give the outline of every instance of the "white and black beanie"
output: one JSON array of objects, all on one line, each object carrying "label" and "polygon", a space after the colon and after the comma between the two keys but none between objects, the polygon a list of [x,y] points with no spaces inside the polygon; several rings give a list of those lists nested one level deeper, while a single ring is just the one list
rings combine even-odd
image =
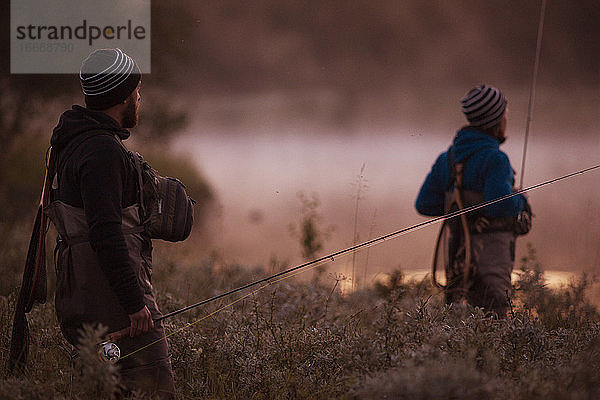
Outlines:
[{"label": "white and black beanie", "polygon": [[87,107],[96,110],[104,110],[122,102],[135,90],[141,78],[141,74],[139,69],[134,60],[117,47],[116,49],[102,49],[94,51],[83,61],[80,72],[80,79]]},{"label": "white and black beanie", "polygon": [[495,87],[484,85],[479,85],[470,90],[461,100],[462,110],[471,126],[486,129],[496,125],[501,119],[506,109],[507,101],[503,94]]}]

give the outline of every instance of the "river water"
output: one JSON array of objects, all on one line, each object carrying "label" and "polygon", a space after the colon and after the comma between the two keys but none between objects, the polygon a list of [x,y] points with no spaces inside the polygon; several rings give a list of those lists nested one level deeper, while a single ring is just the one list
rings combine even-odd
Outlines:
[{"label": "river water", "polygon": [[[382,130],[356,129],[351,135],[334,132],[319,135],[300,129],[274,133],[252,131],[232,133],[210,129],[192,130],[177,140],[176,149],[192,158],[215,189],[219,206],[207,223],[211,232],[205,246],[207,250],[218,251],[229,262],[267,265],[272,260],[291,265],[301,262],[299,240],[291,232],[291,225],[297,225],[303,208],[298,193],[319,198],[319,227],[329,232],[320,255],[353,245],[355,214],[359,241],[363,241],[427,220],[414,210],[414,200],[421,184],[438,154],[449,146],[453,132],[429,131],[413,127]],[[531,192],[529,198],[535,215],[533,228],[529,235],[518,240],[517,259],[527,254],[527,242],[532,244],[544,269],[564,278],[570,274],[597,270],[600,258],[600,171],[596,170]],[[590,133],[573,140],[561,135],[532,136],[529,141],[524,187],[597,164],[600,160],[600,137]],[[430,268],[434,239],[440,226],[434,225],[357,253],[354,262],[356,281],[372,281],[379,274],[399,268],[410,274],[422,274]],[[511,135],[502,148],[508,154],[515,169],[521,169],[523,134]],[[352,255],[329,264],[330,271],[352,276]],[[360,172],[364,165],[359,201],[356,200]]]}]

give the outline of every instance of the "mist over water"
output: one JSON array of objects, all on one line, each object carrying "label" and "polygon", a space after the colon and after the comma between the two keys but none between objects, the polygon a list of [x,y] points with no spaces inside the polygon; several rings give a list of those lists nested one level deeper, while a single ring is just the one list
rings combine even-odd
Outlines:
[{"label": "mist over water", "polygon": [[[267,265],[273,257],[290,264],[301,263],[299,241],[290,234],[290,224],[299,222],[301,209],[298,193],[316,194],[320,201],[321,227],[335,226],[320,256],[352,245],[358,176],[364,163],[366,184],[358,204],[358,229],[360,242],[427,220],[415,212],[414,203],[419,188],[437,156],[449,146],[456,129],[433,129],[412,125],[370,129],[366,124],[354,127],[350,135],[346,129],[318,128],[307,122],[272,132],[272,127],[254,127],[236,132],[197,125],[177,141],[175,148],[190,155],[212,184],[221,207],[208,222],[212,231],[209,247],[222,253],[227,260],[248,264]],[[545,269],[571,272],[594,271],[600,258],[600,173],[595,171],[530,192],[529,196],[535,216],[533,230],[517,242],[517,260],[527,253],[526,243],[532,242]],[[577,139],[546,130],[541,134],[531,134],[528,148],[525,181],[525,187],[597,164],[600,152],[600,140],[595,132],[578,131]],[[369,281],[378,273],[400,268],[407,272],[429,270],[438,225],[434,225],[360,252],[356,259],[357,280],[362,280],[365,269]],[[524,132],[521,126],[509,130],[509,140],[501,147],[508,155],[515,170],[520,170]],[[330,265],[329,270],[350,275],[352,257],[348,256]]]},{"label": "mist over water", "polygon": [[[222,254],[228,261],[267,265],[272,258],[291,264],[301,263],[299,240],[290,233],[290,225],[300,221],[302,205],[297,193],[318,197],[321,228],[335,226],[320,255],[353,245],[357,179],[363,165],[367,187],[358,203],[358,236],[360,242],[427,220],[414,210],[415,197],[435,158],[449,146],[456,131],[465,123],[458,101],[471,86],[485,82],[500,88],[509,100],[508,142],[502,145],[519,177],[539,14],[537,3],[471,2],[456,3],[387,1],[343,7],[333,1],[300,9],[258,10],[251,14],[237,12],[229,19],[219,20],[219,14],[204,13],[207,25],[197,33],[205,53],[222,62],[197,65],[192,79],[186,80],[186,96],[192,118],[186,132],[174,142],[177,150],[190,154],[216,191],[220,207],[208,221],[211,235],[204,247]],[[525,171],[526,186],[600,163],[600,93],[596,33],[595,14],[561,0],[548,7]],[[517,258],[525,254],[527,241],[534,245],[545,270],[594,271],[600,258],[600,173],[594,171],[529,193],[535,217],[532,233],[517,242]],[[359,278],[369,278],[396,268],[411,271],[430,269],[437,224],[360,252],[355,259]],[[352,256],[332,262],[328,270],[350,274]]]},{"label": "mist over water", "polygon": [[[313,5],[286,1],[257,3],[246,9],[221,3],[190,3],[189,9],[199,13],[192,32],[183,34],[190,58],[179,66],[183,75],[180,99],[192,117],[186,132],[175,140],[175,149],[190,154],[215,190],[220,206],[207,222],[211,234],[203,248],[221,253],[228,262],[268,265],[272,257],[290,264],[300,263],[300,244],[288,228],[300,219],[302,205],[297,193],[319,196],[320,227],[335,226],[320,255],[349,246],[353,243],[357,177],[363,165],[367,185],[358,204],[358,234],[360,242],[426,220],[415,212],[414,199],[435,158],[448,147],[457,129],[465,122],[458,101],[471,86],[482,83],[498,86],[509,99],[509,138],[503,149],[520,175],[527,106],[535,53],[540,8],[538,2],[401,2],[387,1],[354,3],[343,6],[330,0]],[[590,0],[576,5],[563,0],[552,2],[547,9],[538,69],[537,91],[525,172],[525,187],[600,162],[600,95],[597,9]],[[526,253],[526,242],[532,242],[545,269],[573,271],[594,270],[600,258],[600,189],[600,173],[592,172],[529,193],[535,215],[532,233],[517,242],[518,258]],[[368,267],[368,276],[400,267],[405,270],[428,270],[438,226],[432,226],[363,251],[356,256],[358,272]],[[348,273],[351,256],[334,262],[329,269]]]}]

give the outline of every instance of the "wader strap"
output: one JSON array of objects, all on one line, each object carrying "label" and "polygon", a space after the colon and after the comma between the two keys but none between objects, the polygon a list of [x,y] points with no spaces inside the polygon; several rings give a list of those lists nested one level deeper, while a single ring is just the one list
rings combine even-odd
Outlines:
[{"label": "wader strap", "polygon": [[134,166],[137,174],[138,182],[138,190],[140,209],[141,214],[139,219],[144,222],[144,217],[146,214],[146,210],[143,197],[143,167],[141,163],[140,154],[134,154],[130,152],[130,155],[133,159]]},{"label": "wader strap", "polygon": [[450,191],[455,183],[456,183],[457,173],[455,160],[454,155],[453,148],[452,146],[448,149],[447,153],[448,157],[448,162],[450,174],[450,179],[447,186],[446,191]]},{"label": "wader strap", "polygon": [[[471,270],[471,257],[472,253],[470,229],[467,220],[466,214],[461,214],[460,217],[463,233],[465,252],[465,259],[463,275],[463,281],[462,285],[463,289],[466,289]],[[454,165],[456,176],[455,186],[453,192],[453,201],[457,204],[458,210],[464,209],[464,206],[462,198],[462,192],[463,188],[462,183],[463,178],[464,162],[462,162]],[[455,157],[451,157],[452,163]]]},{"label": "wader strap", "polygon": [[[86,233],[85,235],[81,235],[69,237],[61,236],[61,239],[64,240],[67,245],[71,246],[87,242],[89,241],[89,237]],[[140,226],[128,227],[123,228],[122,231],[124,235],[129,235],[134,234],[141,233],[145,231],[145,227],[141,225]]]},{"label": "wader strap", "polygon": [[140,220],[144,224],[146,213],[146,208],[144,203],[143,182],[143,172],[142,157],[139,153],[135,153],[126,148],[121,139],[115,134],[115,138],[127,155],[131,160],[135,169],[138,181],[138,198],[140,209]]}]

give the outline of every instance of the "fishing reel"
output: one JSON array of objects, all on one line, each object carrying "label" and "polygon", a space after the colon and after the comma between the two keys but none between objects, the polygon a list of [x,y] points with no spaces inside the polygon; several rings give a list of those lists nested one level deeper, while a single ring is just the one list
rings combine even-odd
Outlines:
[{"label": "fishing reel", "polygon": [[113,342],[106,341],[99,344],[97,349],[99,360],[103,362],[108,362],[114,364],[119,361],[121,354],[119,347]]}]

